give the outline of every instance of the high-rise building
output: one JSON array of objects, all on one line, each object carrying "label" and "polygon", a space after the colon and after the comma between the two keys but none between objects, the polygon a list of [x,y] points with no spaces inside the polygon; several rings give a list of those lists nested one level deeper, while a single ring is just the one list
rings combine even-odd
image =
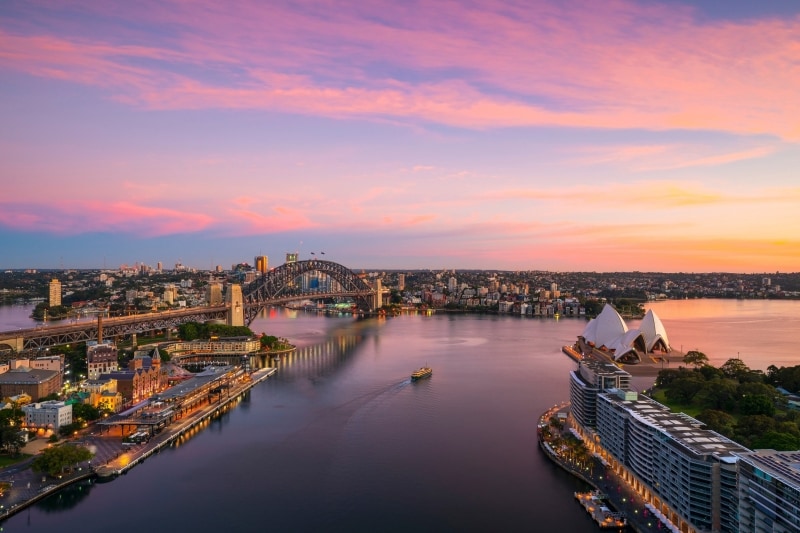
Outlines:
[{"label": "high-rise building", "polygon": [[[731,532],[740,531],[738,521],[737,456],[750,450],[715,432],[705,429],[703,423],[683,413],[673,413],[665,406],[631,391],[614,390],[597,395],[597,441],[605,452],[605,458],[616,472],[637,487],[639,492],[645,494],[645,500],[666,516],[682,531],[710,531]],[[787,531],[796,529],[777,529]]]},{"label": "high-rise building", "polygon": [[286,254],[286,258],[285,262],[288,263],[293,263],[298,261],[298,253],[296,252],[287,252]]},{"label": "high-rise building", "polygon": [[398,290],[402,291],[405,290],[405,274],[401,273],[399,274],[398,275]]},{"label": "high-rise building", "polygon": [[49,307],[62,306],[62,287],[60,281],[54,278],[49,284]]},{"label": "high-rise building", "polygon": [[739,499],[739,533],[800,531],[800,473],[796,467],[800,462],[800,454],[796,451],[779,452],[772,450],[758,450],[750,453],[736,454],[739,458],[738,467]]},{"label": "high-rise building", "polygon": [[172,284],[167,284],[165,287],[162,300],[169,305],[173,305],[177,299],[178,293],[177,287]]},{"label": "high-rise building", "polygon": [[157,270],[160,274],[163,270],[163,265],[161,261],[160,261],[158,262],[157,263]]},{"label": "high-rise building", "polygon": [[268,271],[268,257],[264,255],[260,256],[256,256],[254,260],[255,267],[257,271],[263,274]]},{"label": "high-rise building", "polygon": [[592,428],[596,427],[597,394],[613,389],[628,390],[630,387],[631,375],[614,364],[590,360],[580,361],[578,369],[570,372],[570,391],[571,411],[574,418],[585,428]]}]

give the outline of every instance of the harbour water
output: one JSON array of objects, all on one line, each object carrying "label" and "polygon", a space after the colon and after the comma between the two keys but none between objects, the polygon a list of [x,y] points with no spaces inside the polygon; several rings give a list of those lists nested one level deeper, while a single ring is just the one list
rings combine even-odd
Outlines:
[{"label": "harbour water", "polygon": [[[579,319],[533,319],[485,315],[419,315],[360,320],[273,309],[252,323],[253,331],[287,337],[299,346],[297,352],[281,360],[276,376],[253,389],[247,399],[177,448],[168,448],[110,484],[77,486],[47,499],[1,524],[4,531],[100,531],[179,530],[214,531],[463,531],[596,531],[596,526],[574,499],[573,492],[588,488],[550,463],[536,448],[536,418],[549,407],[568,399],[568,373],[575,364],[560,352],[561,346],[572,342],[586,323]],[[800,302],[740,301],[695,300],[652,304],[663,321],[674,346],[704,351],[715,365],[738,353],[753,369],[800,364],[792,349]],[[432,378],[411,383],[410,372],[426,364],[434,369]],[[8,309],[0,308],[0,329],[11,329]]]}]

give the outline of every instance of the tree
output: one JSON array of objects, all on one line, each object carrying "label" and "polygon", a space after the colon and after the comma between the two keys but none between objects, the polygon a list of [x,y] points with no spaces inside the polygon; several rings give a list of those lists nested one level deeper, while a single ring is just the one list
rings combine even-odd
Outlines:
[{"label": "tree", "polygon": [[707,424],[708,429],[715,431],[730,438],[734,436],[735,432],[734,431],[736,420],[733,416],[725,412],[717,410],[706,409],[697,416],[697,419]]},{"label": "tree", "polygon": [[260,338],[260,344],[262,348],[270,349],[278,342],[278,338],[275,336],[263,334]]},{"label": "tree", "polygon": [[696,368],[704,366],[708,364],[708,357],[702,352],[695,350],[689,350],[683,358],[683,362]]},{"label": "tree", "polygon": [[178,333],[181,339],[188,341],[194,340],[199,338],[198,324],[193,322],[189,322],[178,326]]},{"label": "tree", "polygon": [[79,463],[90,459],[94,456],[86,447],[64,444],[65,445],[51,447],[46,449],[34,459],[31,466],[34,471],[46,473],[51,476],[56,476],[75,466]]},{"label": "tree", "polygon": [[775,412],[775,407],[773,401],[767,396],[760,394],[744,396],[739,402],[739,406],[740,412],[744,415],[760,415],[773,416]]},{"label": "tree", "polygon": [[751,442],[759,436],[775,429],[776,423],[774,419],[770,417],[762,415],[746,415],[739,418],[736,428],[736,441],[740,442],[746,446],[749,446]]},{"label": "tree", "polygon": [[716,379],[706,382],[702,389],[696,393],[694,400],[700,403],[710,409],[725,411],[730,411],[736,408],[738,385],[736,381],[728,379]]},{"label": "tree", "polygon": [[739,380],[740,377],[751,372],[750,368],[740,359],[736,358],[731,358],[724,363],[720,368],[720,369],[725,375],[727,377]]},{"label": "tree", "polygon": [[776,431],[769,431],[752,440],[751,447],[755,449],[771,449],[779,451],[793,451],[800,448],[800,438],[788,433],[783,433]]},{"label": "tree", "polygon": [[0,428],[0,445],[2,449],[14,456],[18,454],[20,450],[25,444],[21,429],[19,427],[9,426]]},{"label": "tree", "polygon": [[693,373],[681,379],[675,380],[665,392],[667,398],[674,402],[683,403],[690,403],[695,396],[705,385],[705,381],[699,373]]},{"label": "tree", "polygon": [[73,420],[78,421],[87,421],[85,422],[96,420],[100,418],[100,412],[98,408],[89,404],[77,403],[72,405],[73,415]]}]

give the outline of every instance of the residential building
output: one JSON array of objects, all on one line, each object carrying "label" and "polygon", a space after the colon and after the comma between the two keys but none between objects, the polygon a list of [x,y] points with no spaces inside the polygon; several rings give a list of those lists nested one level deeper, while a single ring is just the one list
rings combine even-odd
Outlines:
[{"label": "residential building", "polygon": [[664,515],[683,532],[704,531],[739,532],[736,455],[751,451],[715,432],[703,428],[704,424],[683,413],[673,413],[665,406],[633,391],[614,390],[597,395],[597,429],[594,442],[599,442],[601,455],[619,475],[637,491],[645,501]]},{"label": "residential building", "polygon": [[87,357],[88,379],[92,380],[97,379],[103,374],[113,372],[119,369],[118,362],[118,351],[116,346],[111,343],[106,343],[90,344],[91,342],[87,342]]},{"label": "residential building", "polygon": [[581,426],[588,429],[596,427],[597,395],[611,389],[629,390],[630,386],[631,375],[614,364],[591,360],[585,360],[580,362],[577,370],[570,372],[570,398],[572,415]]},{"label": "residential building", "polygon": [[62,286],[59,280],[53,278],[49,284],[49,300],[48,302],[50,307],[61,306],[62,304]]},{"label": "residential building", "polygon": [[738,466],[739,502],[738,512],[740,533],[786,533],[800,531],[800,469],[800,452],[796,451],[781,452],[772,450],[758,450],[753,452],[736,454],[739,458]]}]

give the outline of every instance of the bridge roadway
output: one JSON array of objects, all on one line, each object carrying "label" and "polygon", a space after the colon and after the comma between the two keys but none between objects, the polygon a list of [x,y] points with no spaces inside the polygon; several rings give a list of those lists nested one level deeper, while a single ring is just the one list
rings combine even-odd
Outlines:
[{"label": "bridge roadway", "polygon": [[[362,312],[369,313],[380,307],[384,293],[379,280],[373,286],[344,266],[333,262],[314,259],[289,263],[279,266],[243,287],[237,284],[230,285],[226,305],[199,307],[164,312],[102,319],[102,334],[98,332],[98,322],[87,322],[31,328],[8,332],[0,332],[0,350],[9,348],[16,352],[33,352],[52,346],[97,340],[99,336],[113,338],[146,332],[170,329],[187,322],[205,322],[211,320],[225,320],[228,324],[239,325],[249,324],[267,305],[280,305],[291,301],[307,299],[321,299],[352,298]],[[309,291],[302,280],[311,275],[322,275],[337,283],[326,283],[324,288]]]},{"label": "bridge roadway", "polygon": [[[227,320],[229,308],[223,305],[191,308],[155,313],[101,319],[103,338],[111,338],[173,328],[187,322],[205,322],[209,320]],[[32,328],[6,332],[0,332],[0,347],[9,346],[17,352],[28,351],[35,351],[52,346],[98,340],[98,321],[89,321],[70,324],[43,325]]]}]

